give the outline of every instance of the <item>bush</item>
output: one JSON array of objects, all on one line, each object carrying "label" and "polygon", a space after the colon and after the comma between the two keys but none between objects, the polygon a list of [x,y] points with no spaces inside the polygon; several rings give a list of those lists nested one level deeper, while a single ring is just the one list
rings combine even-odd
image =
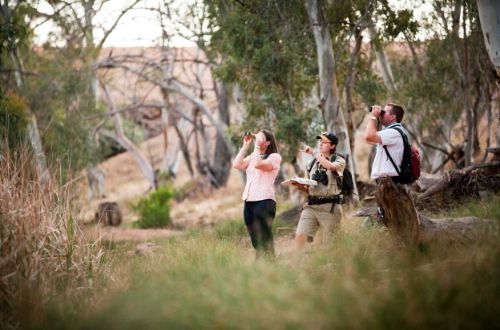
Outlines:
[{"label": "bush", "polygon": [[0,138],[6,140],[10,149],[14,149],[18,146],[21,145],[26,135],[26,129],[29,119],[27,107],[25,100],[20,96],[11,92],[5,94],[0,88]]},{"label": "bush", "polygon": [[147,197],[141,200],[136,204],[131,207],[140,214],[140,219],[134,223],[134,226],[141,228],[155,228],[164,227],[171,224],[170,211],[170,206],[169,201],[172,199],[173,195],[172,189],[167,187],[163,187],[158,189]]}]

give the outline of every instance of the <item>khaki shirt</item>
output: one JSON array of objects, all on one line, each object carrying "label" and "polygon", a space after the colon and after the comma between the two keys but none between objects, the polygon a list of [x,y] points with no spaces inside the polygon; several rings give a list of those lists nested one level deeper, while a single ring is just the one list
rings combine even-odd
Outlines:
[{"label": "khaki shirt", "polygon": [[[346,164],[345,160],[342,156],[337,156],[333,162],[337,169],[335,175],[332,170],[327,170],[326,173],[328,177],[328,185],[324,185],[324,184],[320,182],[315,186],[309,187],[309,196],[322,197],[332,197],[341,193],[341,189],[337,182],[337,177],[342,177]],[[320,164],[317,160],[309,173],[309,179],[312,179],[313,174],[315,173],[317,169],[325,170]]]}]

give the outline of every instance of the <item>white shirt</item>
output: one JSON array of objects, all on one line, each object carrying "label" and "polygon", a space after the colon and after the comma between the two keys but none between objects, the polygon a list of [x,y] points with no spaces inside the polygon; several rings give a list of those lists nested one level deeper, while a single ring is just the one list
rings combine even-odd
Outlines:
[{"label": "white shirt", "polygon": [[392,129],[392,127],[397,127],[401,129],[403,128],[400,123],[393,123],[377,133],[381,138],[382,143],[377,145],[376,153],[372,167],[371,178],[374,179],[391,176],[398,176],[398,173],[389,159],[383,147],[385,144],[392,158],[400,171],[400,166],[402,161],[404,150],[404,146],[402,136],[396,129]]}]

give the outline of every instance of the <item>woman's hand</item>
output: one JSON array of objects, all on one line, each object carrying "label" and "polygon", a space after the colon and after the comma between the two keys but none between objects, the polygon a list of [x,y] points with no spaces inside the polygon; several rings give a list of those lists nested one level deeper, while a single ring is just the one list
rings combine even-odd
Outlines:
[{"label": "woman's hand", "polygon": [[254,138],[254,135],[252,134],[248,134],[250,135],[244,135],[243,140],[243,145],[244,147],[248,147],[251,143]]}]

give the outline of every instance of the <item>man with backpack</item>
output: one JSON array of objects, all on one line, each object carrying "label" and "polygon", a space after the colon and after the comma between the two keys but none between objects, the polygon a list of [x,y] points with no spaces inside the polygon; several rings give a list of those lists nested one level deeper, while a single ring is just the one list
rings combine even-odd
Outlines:
[{"label": "man with backpack", "polygon": [[[369,143],[377,145],[376,152],[372,167],[371,178],[377,182],[377,201],[380,206],[378,210],[379,220],[387,225],[387,219],[384,219],[383,201],[392,200],[392,203],[400,204],[402,200],[412,201],[406,190],[401,185],[413,183],[418,178],[420,169],[420,158],[417,150],[409,145],[407,137],[403,130],[401,123],[404,116],[404,111],[401,106],[393,103],[387,103],[383,109],[379,106],[373,106],[370,108],[371,116],[365,131],[365,140]],[[385,187],[394,183],[398,184],[394,188],[398,191],[397,195],[401,201],[396,201],[389,196],[384,196],[385,192],[381,187]],[[377,128],[379,122],[383,127],[379,132]],[[409,214],[415,211],[410,209]]]},{"label": "man with backpack", "polygon": [[[389,177],[396,183],[405,184],[413,183],[420,176],[420,157],[417,150],[409,144],[408,139],[403,130],[401,123],[404,116],[404,111],[402,107],[393,103],[388,103],[383,109],[379,106],[374,106],[370,108],[371,116],[365,131],[365,138],[368,143],[377,144],[376,154],[373,163],[371,177],[377,181],[382,178]],[[383,125],[383,129],[377,132],[377,126],[378,122]]]},{"label": "man with backpack", "polygon": [[303,208],[296,232],[295,240],[298,248],[303,248],[306,242],[312,242],[317,231],[321,226],[322,237],[322,241],[326,241],[340,225],[343,214],[341,204],[343,203],[342,186],[342,179],[346,163],[345,159],[336,153],[336,147],[338,143],[338,138],[333,133],[325,132],[318,136],[319,142],[319,151],[314,151],[310,146],[305,146],[303,151],[313,156],[313,160],[307,165],[307,177],[312,180],[316,181],[317,185],[307,186],[296,184],[301,191],[308,193],[307,201]]}]

